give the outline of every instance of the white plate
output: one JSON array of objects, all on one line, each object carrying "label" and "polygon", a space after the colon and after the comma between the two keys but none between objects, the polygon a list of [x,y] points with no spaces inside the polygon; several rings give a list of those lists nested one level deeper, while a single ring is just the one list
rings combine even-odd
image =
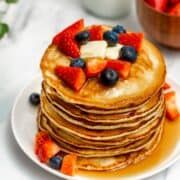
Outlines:
[{"label": "white plate", "polygon": [[[46,165],[39,162],[34,152],[33,146],[34,142],[34,138],[37,131],[36,117],[37,113],[37,108],[31,106],[28,100],[29,96],[32,92],[38,92],[40,93],[41,86],[41,82],[42,80],[40,76],[37,76],[32,82],[23,89],[17,97],[12,110],[11,124],[13,133],[17,142],[24,153],[34,162],[39,166],[49,172],[55,175],[65,179],[74,180],[86,180],[90,178],[80,176],[70,177],[60,173],[59,171],[54,170]],[[177,161],[180,157],[180,142],[177,142],[177,144],[172,153],[162,162],[151,170],[147,172],[144,172],[135,176],[127,177],[127,179],[141,179],[149,177],[167,168]],[[173,87],[177,93],[178,104],[180,105],[180,87],[177,83],[170,79],[168,79],[168,81]]]}]

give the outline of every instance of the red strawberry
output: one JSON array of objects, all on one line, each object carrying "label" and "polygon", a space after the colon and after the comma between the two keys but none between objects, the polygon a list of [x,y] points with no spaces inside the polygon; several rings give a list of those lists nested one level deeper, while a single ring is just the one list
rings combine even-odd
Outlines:
[{"label": "red strawberry", "polygon": [[163,86],[163,90],[166,90],[171,88],[171,87],[166,81]]},{"label": "red strawberry", "polygon": [[124,33],[120,35],[119,38],[119,43],[123,44],[124,45],[132,46],[138,51],[140,50],[142,43],[143,38],[143,34],[141,33]]},{"label": "red strawberry", "polygon": [[78,91],[82,87],[86,80],[86,77],[84,72],[81,68],[75,67],[70,67],[58,66],[55,68],[55,72],[57,76],[65,82],[72,88],[73,88],[73,89]]},{"label": "red strawberry", "polygon": [[89,29],[90,35],[90,41],[102,40],[103,38],[103,27],[100,25],[94,25]]},{"label": "red strawberry", "polygon": [[125,79],[129,76],[131,67],[131,63],[127,62],[128,61],[116,60],[110,60],[107,62],[107,66],[105,67],[110,68],[116,70],[123,79]]},{"label": "red strawberry", "polygon": [[86,67],[85,71],[88,78],[95,77],[101,72],[105,69],[107,62],[107,61],[99,59],[90,59],[92,60],[88,60],[86,63]]},{"label": "red strawberry", "polygon": [[63,31],[59,33],[53,38],[53,42],[52,43],[56,45],[59,45],[61,37],[62,36],[65,34],[67,34],[71,37],[74,37],[76,33],[80,32],[84,27],[84,21],[85,20],[81,19],[77,21],[65,29]]},{"label": "red strawberry", "polygon": [[38,151],[41,146],[48,140],[50,140],[50,138],[48,134],[48,133],[41,131],[39,132],[38,132],[35,138],[35,153],[38,154]]},{"label": "red strawberry", "polygon": [[160,11],[165,11],[167,7],[168,3],[168,0],[146,0],[146,2],[157,10]]},{"label": "red strawberry", "polygon": [[172,5],[174,5],[180,2],[180,0],[169,0],[169,4]]},{"label": "red strawberry", "polygon": [[77,156],[73,154],[68,154],[70,155],[65,155],[63,159],[62,166],[61,164],[61,169],[60,171],[64,174],[71,176],[73,176],[75,172],[76,166]]},{"label": "red strawberry", "polygon": [[47,163],[49,159],[59,152],[60,150],[59,146],[51,140],[48,140],[42,144],[37,153],[39,160],[44,163]]},{"label": "red strawberry", "polygon": [[180,16],[180,2],[176,4],[171,8],[170,7],[169,13],[170,15],[175,16]]},{"label": "red strawberry", "polygon": [[179,114],[176,102],[176,95],[174,91],[170,92],[169,92],[165,94],[166,108],[166,115],[169,120],[175,120],[179,115]]}]

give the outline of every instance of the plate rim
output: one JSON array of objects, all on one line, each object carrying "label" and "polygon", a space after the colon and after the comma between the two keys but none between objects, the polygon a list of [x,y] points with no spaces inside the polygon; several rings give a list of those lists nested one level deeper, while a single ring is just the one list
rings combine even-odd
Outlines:
[{"label": "plate rim", "polygon": [[[61,178],[69,180],[78,180],[78,178],[79,176],[75,177],[68,176],[64,174],[59,171],[53,169],[49,167],[45,164],[40,163],[40,161],[38,161],[38,159],[33,158],[30,154],[25,151],[24,146],[20,139],[19,139],[17,131],[15,127],[15,110],[20,98],[28,86],[29,86],[36,80],[40,78],[42,79],[41,75],[39,73],[34,77],[27,83],[24,86],[19,92],[16,97],[13,104],[10,116],[11,120],[10,121],[11,129],[13,133],[14,139],[15,137],[16,142],[24,154],[34,163],[40,167],[45,171],[54,175]],[[148,171],[143,173],[143,172],[138,175],[135,175],[135,177],[132,176],[128,177],[123,177],[124,179],[128,179],[139,180],[151,177],[165,170],[174,164],[179,160],[180,160],[180,154],[178,155],[177,153],[176,157],[172,157],[174,158],[168,162],[161,167],[160,167],[149,172]],[[180,87],[180,83],[176,80],[170,76],[168,75],[166,79],[169,81],[171,81]],[[84,176],[80,176],[83,179],[80,180],[85,180],[87,179],[82,177]],[[169,157],[171,155],[170,153]],[[91,177],[90,179],[92,179]]]}]

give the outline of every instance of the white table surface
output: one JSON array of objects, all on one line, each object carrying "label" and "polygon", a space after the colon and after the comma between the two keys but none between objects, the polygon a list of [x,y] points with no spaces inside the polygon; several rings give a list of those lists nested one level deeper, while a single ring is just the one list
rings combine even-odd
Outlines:
[{"label": "white table surface", "polygon": [[[28,159],[22,152],[16,143],[10,127],[10,113],[14,100],[20,89],[32,79],[39,71],[39,65],[40,59],[45,49],[50,42],[54,34],[67,25],[79,18],[85,17],[87,24],[97,23],[114,24],[120,23],[131,29],[141,31],[141,29],[136,18],[134,7],[130,16],[116,20],[108,20],[95,17],[85,11],[81,6],[79,0],[20,0],[19,3],[8,8],[7,15],[4,16],[4,20],[11,25],[11,31],[9,35],[0,41],[0,179],[4,179],[8,180],[12,179],[25,180],[57,180],[58,178],[44,171]],[[167,62],[168,74],[180,83],[180,51],[170,50],[162,47],[158,45],[164,54]],[[180,161],[175,166],[151,178],[153,180],[176,180],[178,176],[172,176],[176,173],[168,173],[178,169],[180,172]]]}]

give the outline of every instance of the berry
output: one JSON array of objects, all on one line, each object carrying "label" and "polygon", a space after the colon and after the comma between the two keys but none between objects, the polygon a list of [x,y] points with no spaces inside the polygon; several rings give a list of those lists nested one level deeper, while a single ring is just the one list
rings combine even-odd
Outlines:
[{"label": "berry", "polygon": [[175,16],[180,16],[180,2],[176,4],[171,8],[170,7],[169,13],[170,15]]},{"label": "berry", "polygon": [[119,33],[117,34],[126,33],[126,31],[123,26],[119,25],[117,25],[113,27],[112,30],[114,32]]},{"label": "berry", "polygon": [[90,41],[96,41],[104,39],[103,38],[103,27],[100,25],[96,25],[92,26],[89,30],[90,36]]},{"label": "berry", "polygon": [[72,59],[70,65],[72,67],[77,67],[84,68],[85,66],[86,65],[84,60],[80,58],[76,58],[78,59]]},{"label": "berry", "polygon": [[84,27],[84,21],[85,20],[81,19],[77,21],[76,22],[69,26],[65,29],[56,35],[53,39],[52,43],[56,45],[59,45],[61,37],[62,36],[64,36],[64,34],[69,34],[70,37],[73,38],[75,34],[76,34],[81,31]]},{"label": "berry", "polygon": [[115,85],[119,78],[118,72],[110,68],[105,69],[102,73],[101,72],[100,79],[101,83],[105,85],[110,86]]},{"label": "berry", "polygon": [[163,90],[167,90],[171,88],[171,87],[166,81],[163,86]]},{"label": "berry", "polygon": [[141,33],[124,33],[126,34],[121,34],[119,37],[119,43],[125,45],[134,47],[136,50],[137,51],[139,51],[141,48],[142,43],[143,39],[143,34]]},{"label": "berry", "polygon": [[75,172],[77,159],[77,156],[73,154],[67,154],[69,155],[65,155],[63,159],[62,165],[60,170],[61,172],[61,173],[71,176],[73,176]]},{"label": "berry", "polygon": [[179,114],[176,102],[176,95],[174,91],[170,92],[169,92],[165,94],[166,110],[166,117],[170,120],[175,120],[179,115]]},{"label": "berry", "polygon": [[129,46],[125,46],[121,48],[120,53],[120,59],[125,60],[126,60],[133,63],[134,62],[136,61],[137,57],[137,53],[134,47]]},{"label": "berry", "polygon": [[168,3],[168,0],[146,0],[146,2],[157,10],[160,11],[165,11],[167,7]]},{"label": "berry", "polygon": [[128,61],[116,60],[109,60],[108,59],[106,68],[110,68],[117,71],[118,72],[120,77],[124,79],[125,79],[129,76],[131,67],[131,63],[127,62]]},{"label": "berry", "polygon": [[57,66],[55,69],[55,71],[56,75],[68,85],[72,88],[77,91],[81,89],[81,88],[85,82],[86,81],[86,77],[84,72],[81,68],[75,67],[71,67]]},{"label": "berry", "polygon": [[107,41],[109,46],[115,46],[118,42],[118,37],[117,33],[116,33],[112,31],[106,31],[105,33],[104,31],[103,38],[103,39]]},{"label": "berry", "polygon": [[101,71],[103,71],[106,66],[107,62],[107,61],[99,59],[90,59],[92,60],[88,60],[86,63],[86,70],[85,68],[86,76],[89,78],[98,76]]},{"label": "berry", "polygon": [[29,98],[29,102],[33,105],[35,106],[39,105],[40,101],[40,95],[37,93],[32,93]]},{"label": "berry", "polygon": [[55,156],[49,159],[49,166],[54,169],[60,169],[62,162],[63,158],[59,156]]},{"label": "berry", "polygon": [[81,31],[83,32],[79,32],[79,33],[75,35],[75,39],[78,43],[82,45],[82,44],[86,44],[88,41],[90,37],[90,35],[89,31]]}]

